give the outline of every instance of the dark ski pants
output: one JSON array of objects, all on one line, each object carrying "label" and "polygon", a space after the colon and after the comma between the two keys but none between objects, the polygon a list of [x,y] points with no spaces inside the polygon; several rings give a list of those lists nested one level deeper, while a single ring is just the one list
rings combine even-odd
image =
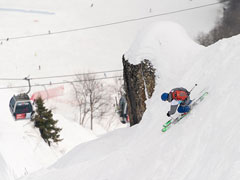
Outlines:
[{"label": "dark ski pants", "polygon": [[190,103],[191,105],[192,100],[190,100],[189,104],[186,106],[181,106],[181,104],[178,108],[178,112],[181,113],[186,113],[190,111],[191,109],[189,106]]},{"label": "dark ski pants", "polygon": [[190,107],[188,106],[179,106],[178,108],[178,112],[181,113],[186,113],[190,111]]}]

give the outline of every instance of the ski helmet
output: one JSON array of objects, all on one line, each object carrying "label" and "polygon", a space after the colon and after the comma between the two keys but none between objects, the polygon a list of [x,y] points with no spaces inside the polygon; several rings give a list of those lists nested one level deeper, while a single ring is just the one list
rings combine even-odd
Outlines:
[{"label": "ski helmet", "polygon": [[168,98],[168,93],[164,93],[161,95],[161,99],[164,101],[166,101]]}]

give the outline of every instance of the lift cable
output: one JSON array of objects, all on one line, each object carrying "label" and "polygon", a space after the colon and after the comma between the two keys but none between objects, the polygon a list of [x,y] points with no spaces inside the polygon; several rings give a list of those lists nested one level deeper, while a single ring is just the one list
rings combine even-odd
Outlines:
[{"label": "lift cable", "polygon": [[[109,79],[118,78],[122,78],[122,76],[110,76],[112,77],[96,78],[92,79],[80,80],[69,81],[59,82],[52,82],[40,84],[35,84],[31,85],[31,87],[44,86],[49,86],[53,85],[66,84],[80,82],[89,81],[100,80]],[[7,89],[21,88],[25,88],[30,86],[10,86],[8,87],[0,87],[0,90]]]},{"label": "lift cable", "polygon": [[149,16],[139,17],[141,18],[135,18],[124,20],[114,22],[103,24],[93,26],[89,26],[80,28],[64,30],[60,31],[53,32],[49,31],[46,33],[42,33],[30,35],[21,36],[11,37],[4,38],[0,39],[0,41],[6,41],[20,39],[32,38],[42,36],[52,35],[57,34],[67,33],[72,32],[86,30],[90,29],[94,29],[102,27],[111,26],[115,25],[120,24],[137,21],[153,18],[161,16],[165,16],[167,15],[179,13],[192,10],[203,8],[216,5],[221,4],[224,2],[230,1],[228,0],[221,2],[217,2],[203,5],[189,8],[183,9],[178,10],[164,13],[157,14]]}]

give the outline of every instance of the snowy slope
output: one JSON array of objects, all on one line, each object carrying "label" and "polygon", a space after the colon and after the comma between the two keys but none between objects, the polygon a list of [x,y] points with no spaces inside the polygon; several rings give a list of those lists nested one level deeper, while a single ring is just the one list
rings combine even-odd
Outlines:
[{"label": "snowy slope", "polygon": [[[77,180],[80,178],[86,180],[102,180],[106,179],[117,180],[127,179],[142,180],[170,180],[200,180],[204,179],[211,180],[223,180],[227,179],[236,180],[240,178],[239,167],[240,160],[239,155],[239,140],[240,136],[239,129],[240,124],[238,118],[239,117],[238,104],[240,86],[237,80],[240,75],[238,70],[240,65],[238,58],[240,56],[238,47],[240,43],[240,36],[238,36],[223,40],[210,47],[206,48],[199,47],[187,38],[181,27],[172,23],[167,22],[165,23],[156,23],[144,32],[153,32],[157,29],[163,27],[167,30],[175,26],[174,31],[165,31],[162,36],[154,33],[150,37],[147,33],[142,35],[144,42],[152,41],[152,37],[159,37],[155,41],[160,42],[147,47],[147,49],[143,46],[139,52],[129,51],[129,58],[134,52],[135,57],[157,57],[153,62],[159,73],[166,72],[159,77],[155,93],[152,98],[147,103],[147,110],[144,115],[142,122],[134,127],[118,130],[92,142],[79,145],[49,168],[30,175],[20,180],[62,179]],[[192,98],[196,97],[202,89],[207,89],[209,94],[204,101],[191,112],[191,114],[165,133],[161,133],[161,126],[168,119],[165,115],[170,105],[165,102],[160,101],[160,96],[162,92],[171,90],[168,88],[182,85],[188,88],[192,87],[194,83],[198,83],[198,87],[192,92]],[[181,54],[186,59],[179,58],[178,67],[173,71],[169,68],[162,67],[167,61],[170,67],[173,67],[177,60],[171,60],[172,56],[169,59],[169,54],[174,54],[176,46],[170,46],[178,43],[171,38],[173,33],[181,35],[180,41],[184,42],[184,46],[178,46],[179,52],[177,56]],[[153,53],[155,49],[159,48],[158,54],[144,54],[150,48]],[[185,72],[180,71],[186,66],[185,59],[188,66]],[[142,42],[138,37],[137,42]]]},{"label": "snowy slope", "polygon": [[[169,12],[216,2],[215,0],[190,1],[188,0],[164,0],[159,2],[152,0],[140,0],[134,0],[130,2],[126,1],[119,1],[103,0],[98,2],[86,0],[78,1],[79,0],[61,1],[32,1],[24,0],[20,2],[10,1],[5,0],[1,2],[1,6],[9,11],[0,9],[1,17],[3,26],[0,30],[0,39],[3,39],[1,47],[2,57],[5,60],[3,66],[0,67],[2,73],[2,77],[18,77],[52,75],[79,73],[79,72],[88,70],[97,71],[122,68],[121,57],[134,39],[137,32],[145,26],[152,22],[159,20],[173,20],[183,25],[192,36],[196,36],[198,32],[208,30],[213,26],[216,19],[219,15],[218,10],[220,6],[212,6],[201,9],[193,10],[167,16],[161,16],[146,20],[93,29],[86,31],[80,31],[21,39],[12,39],[12,38],[52,32],[56,32],[81,28],[115,22]],[[34,13],[30,11],[51,12],[54,14]],[[27,13],[19,11],[14,11],[14,9],[19,9],[31,12]],[[4,71],[5,67],[11,67],[8,72]],[[40,64],[41,71],[37,70]],[[10,38],[9,42],[4,40]],[[92,8],[90,4],[94,4]]]},{"label": "snowy slope", "polygon": [[[117,1],[105,0],[98,1],[90,0],[49,1],[25,0],[20,1],[10,0],[2,0],[0,4],[0,16],[2,25],[0,29],[1,78],[10,78],[39,77],[80,73],[90,71],[100,71],[118,69],[122,69],[121,58],[122,54],[126,52],[139,30],[159,20],[171,20],[183,25],[190,36],[194,37],[199,31],[206,31],[210,29],[219,15],[220,5],[165,16],[161,16],[149,19],[83,31],[76,31],[65,33],[53,34],[57,32],[92,26],[164,13],[215,2],[215,0],[192,1],[186,0],[164,0],[160,1],[148,0]],[[1,90],[0,94],[1,104],[0,112],[1,116],[0,145],[0,179],[9,180],[15,179],[39,169],[50,165],[76,145],[96,138],[95,134],[84,129],[74,122],[77,111],[68,104],[59,103],[71,101],[71,93],[68,86],[64,86],[64,96],[46,102],[52,109],[60,127],[64,127],[61,136],[65,140],[50,149],[40,137],[38,130],[33,128],[31,123],[24,121],[15,122],[10,114],[8,106],[9,100],[13,94],[27,91],[24,88]],[[191,47],[194,54],[203,48],[184,38],[189,39],[180,27],[176,25],[178,29],[170,33],[164,44],[169,46],[175,54],[163,48],[165,55],[156,55],[164,59],[175,60],[175,56],[192,62],[193,59],[185,59],[189,52],[183,53],[176,47],[186,45],[185,50]],[[181,85],[180,81],[174,80],[177,75],[167,75],[169,65],[161,60],[162,66],[158,73],[167,77],[163,79],[165,91],[176,85]],[[4,81],[0,80],[1,87],[8,87],[22,85],[27,85],[27,81]],[[127,129],[122,130],[128,136],[138,135],[136,128],[131,128],[131,131]],[[174,38],[183,36],[178,45],[171,40],[169,44],[167,39],[174,34]],[[43,91],[47,88],[56,88],[51,86],[32,88],[31,94],[37,91]],[[91,152],[100,158],[105,151],[111,152],[112,148],[102,149],[99,153]],[[47,33],[51,35],[16,39],[13,38]],[[154,42],[154,49],[150,52],[151,58],[159,48]],[[32,81],[32,84],[45,83],[50,83],[50,79],[45,81]],[[195,79],[189,79],[192,83],[183,82],[184,86],[191,86]],[[99,140],[107,144],[118,141],[110,136],[108,137],[113,140],[108,142]],[[117,139],[122,139],[122,132],[118,131]],[[156,34],[160,29],[153,30],[155,38],[160,38]],[[100,149],[97,143],[93,149]],[[86,150],[86,160],[90,151]],[[137,50],[131,47],[132,54]],[[66,81],[70,79],[62,79],[58,81]],[[171,79],[175,84],[168,83]],[[158,63],[156,56],[154,62]],[[122,168],[120,164],[116,169]],[[124,144],[119,144],[119,149]],[[173,51],[172,46],[176,46]],[[127,167],[128,159],[125,163]],[[151,44],[152,39],[148,42]]]},{"label": "snowy slope", "polygon": [[[77,144],[94,139],[97,137],[91,132],[85,129],[77,124],[65,119],[59,115],[53,117],[58,120],[60,120],[57,127],[63,128],[61,136],[64,140],[58,145],[53,145],[50,149],[48,146],[43,140],[40,135],[39,130],[33,127],[33,122],[26,120],[15,121],[10,112],[8,105],[1,107],[1,113],[3,117],[1,117],[0,146],[0,153],[7,164],[7,168],[10,172],[10,174],[16,178],[29,173],[37,169],[48,166],[54,162],[60,157],[71,149]],[[1,91],[5,94],[0,96],[2,101],[7,103],[11,97],[13,92]]]},{"label": "snowy slope", "polygon": [[13,180],[14,178],[10,172],[9,173],[9,169],[3,157],[2,156],[1,154],[0,156],[0,173],[1,171],[0,176],[1,179]]}]

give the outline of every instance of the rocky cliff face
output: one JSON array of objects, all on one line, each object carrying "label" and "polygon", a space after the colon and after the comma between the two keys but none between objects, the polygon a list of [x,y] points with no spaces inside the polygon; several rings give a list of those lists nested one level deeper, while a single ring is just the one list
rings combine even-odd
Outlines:
[{"label": "rocky cliff face", "polygon": [[130,125],[132,126],[140,122],[144,113],[146,109],[146,105],[145,102],[147,98],[151,98],[152,95],[154,91],[155,85],[155,70],[150,61],[150,60],[145,59],[140,63],[135,65],[131,64],[126,60],[124,56],[123,56],[122,60],[124,69],[123,71],[124,83],[124,89],[125,89],[128,106],[128,113],[130,120]]}]

